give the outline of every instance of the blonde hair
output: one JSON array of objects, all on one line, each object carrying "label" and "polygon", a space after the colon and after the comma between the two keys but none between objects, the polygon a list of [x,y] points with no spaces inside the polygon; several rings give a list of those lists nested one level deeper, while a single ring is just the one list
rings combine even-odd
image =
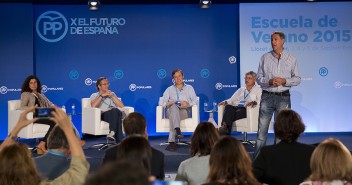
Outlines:
[{"label": "blonde hair", "polygon": [[338,140],[333,138],[328,138],[318,145],[314,151],[311,157],[310,163],[311,173],[310,177],[307,179],[314,181],[327,181],[340,180],[345,181],[352,182],[352,158],[351,154],[348,150],[345,145]]},{"label": "blonde hair", "polygon": [[34,162],[28,149],[26,145],[18,143],[11,145],[4,148],[0,151],[0,184],[13,185],[38,185],[42,180],[37,171]]}]

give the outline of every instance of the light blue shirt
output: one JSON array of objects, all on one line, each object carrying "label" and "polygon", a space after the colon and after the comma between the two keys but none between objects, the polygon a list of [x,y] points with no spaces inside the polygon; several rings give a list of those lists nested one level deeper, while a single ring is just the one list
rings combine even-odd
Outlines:
[{"label": "light blue shirt", "polygon": [[[297,59],[292,55],[285,50],[282,51],[280,59],[277,59],[273,51],[266,53],[262,56],[259,65],[257,76],[257,81],[258,85],[260,85],[262,89],[271,92],[280,92],[288,90],[293,86],[299,85],[301,81],[301,77],[300,77]],[[286,79],[286,84],[283,86],[274,87],[269,85],[269,80],[275,77],[280,77]]]},{"label": "light blue shirt", "polygon": [[[104,97],[106,98],[103,98],[99,105],[98,104],[97,108],[100,108],[102,112],[108,111],[109,110],[113,108],[118,108],[118,107],[115,103],[112,98],[108,97]],[[94,93],[90,96],[90,98],[91,102],[95,101],[98,97],[99,99],[100,93],[98,92]],[[116,96],[114,92],[111,92],[113,96]]]},{"label": "light blue shirt", "polygon": [[231,96],[231,98],[226,100],[228,104],[232,105],[233,106],[237,106],[243,99],[245,102],[244,106],[245,105],[250,102],[256,101],[259,105],[261,99],[262,91],[263,90],[259,87],[255,86],[252,87],[251,91],[247,91],[246,87],[245,86],[240,88]]},{"label": "light blue shirt", "polygon": [[184,86],[183,86],[180,91],[175,85],[173,85],[167,88],[163,94],[162,100],[159,103],[160,106],[164,106],[170,101],[186,101],[192,106],[197,104],[197,98],[193,87],[190,85],[184,83]]}]

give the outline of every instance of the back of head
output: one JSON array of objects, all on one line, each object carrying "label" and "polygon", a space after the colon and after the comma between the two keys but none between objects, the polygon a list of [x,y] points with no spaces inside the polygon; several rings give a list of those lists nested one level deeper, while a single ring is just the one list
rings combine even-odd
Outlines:
[{"label": "back of head", "polygon": [[88,177],[85,183],[85,185],[110,185],[114,184],[119,185],[150,185],[148,172],[143,168],[135,164],[128,161],[125,161],[121,160],[123,161],[118,161],[109,163],[105,165],[95,173],[89,176]]},{"label": "back of head", "polygon": [[345,181],[352,182],[352,158],[351,154],[345,146],[338,140],[333,138],[330,138],[325,140],[317,146],[312,155],[310,164],[311,170],[312,175],[308,178],[314,181],[324,181],[341,180]]},{"label": "back of head", "polygon": [[212,123],[208,122],[202,122],[197,125],[197,126],[191,138],[191,155],[192,157],[196,155],[202,156],[209,155],[215,143],[219,138],[219,134],[218,132]]},{"label": "back of head", "polygon": [[127,115],[123,121],[123,125],[126,136],[135,134],[144,135],[146,130],[146,121],[145,117],[141,114],[137,112],[133,112],[128,115],[128,117]]},{"label": "back of head", "polygon": [[67,139],[64,132],[63,131],[59,126],[55,126],[50,133],[48,138],[47,140],[48,144],[47,142],[48,149],[61,149],[59,148],[65,149],[69,149],[69,147]]},{"label": "back of head", "polygon": [[134,163],[145,169],[149,172],[150,172],[150,164],[152,152],[151,154],[151,148],[149,143],[145,137],[137,135],[133,135],[127,137],[121,141],[122,142],[118,145],[117,160],[117,161],[122,160],[126,160],[132,163]]},{"label": "back of head", "polygon": [[246,151],[241,142],[234,138],[230,136],[226,136],[221,138],[215,145],[211,152],[210,161],[209,160],[210,166],[210,170],[208,176],[208,181],[212,182],[219,181],[223,181],[227,184],[258,184],[258,183],[253,174],[252,171],[251,161]]},{"label": "back of head", "polygon": [[305,128],[305,127],[299,114],[294,111],[290,109],[286,109],[279,112],[279,113],[275,120],[274,127],[275,136],[281,140],[282,141],[288,143],[292,143],[296,141],[300,135],[304,132]]},{"label": "back of head", "polygon": [[30,153],[26,145],[18,143],[10,145],[4,148],[0,151],[0,184],[26,185],[38,185],[41,180],[36,169]]}]

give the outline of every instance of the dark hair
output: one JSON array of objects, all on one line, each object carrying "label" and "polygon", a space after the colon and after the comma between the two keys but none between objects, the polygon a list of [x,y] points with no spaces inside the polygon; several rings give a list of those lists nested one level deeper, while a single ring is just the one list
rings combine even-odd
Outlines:
[{"label": "dark hair", "polygon": [[128,161],[122,160],[120,161],[116,161],[109,163],[105,165],[96,172],[93,174],[88,176],[86,180],[84,185],[109,185],[113,184],[124,185],[151,185],[148,172],[143,168],[135,164]]},{"label": "dark hair", "polygon": [[287,109],[280,111],[275,120],[274,124],[274,128],[275,136],[285,143],[292,143],[296,141],[300,135],[304,132],[305,128],[305,127],[299,114],[294,111],[290,109]]},{"label": "dark hair", "polygon": [[234,138],[230,136],[224,136],[215,144],[213,149],[212,149],[209,162],[210,166],[208,177],[208,181],[213,182],[220,180],[224,181],[223,184],[246,185],[259,185],[259,184],[254,176],[252,171],[251,160],[241,142]]},{"label": "dark hair", "polygon": [[60,127],[56,125],[51,131],[48,137],[47,141],[47,145],[48,149],[58,149],[60,148],[69,149],[69,147],[67,139],[64,132],[63,131]]},{"label": "dark hair", "polygon": [[107,78],[105,77],[99,77],[96,83],[96,87],[98,91],[99,90],[98,86],[99,86],[102,80],[107,80]]},{"label": "dark hair", "polygon": [[281,39],[285,39],[285,34],[283,32],[279,31],[274,31],[271,36],[275,34],[278,34]]},{"label": "dark hair", "polygon": [[146,122],[145,117],[141,114],[137,112],[133,112],[124,118],[123,123],[123,127],[126,135],[138,134],[143,135],[144,135],[146,127]]},{"label": "dark hair", "polygon": [[192,136],[191,137],[191,155],[192,157],[196,155],[202,156],[209,155],[215,143],[219,138],[220,137],[218,132],[212,123],[208,122],[202,122],[197,125],[197,126]]},{"label": "dark hair", "polygon": [[139,135],[131,135],[122,140],[120,144],[118,145],[117,160],[126,160],[132,163],[134,163],[145,169],[150,173],[150,169],[151,153],[151,148],[149,143],[146,138]]},{"label": "dark hair", "polygon": [[0,152],[0,184],[33,185],[38,185],[42,180],[39,174],[36,169],[35,164],[29,151],[27,145],[19,143],[17,143],[4,147]]},{"label": "dark hair", "polygon": [[176,72],[180,72],[182,75],[183,77],[183,71],[180,69],[176,69],[172,71],[172,78]]},{"label": "dark hair", "polygon": [[31,75],[27,77],[23,83],[21,89],[21,93],[26,92],[32,92],[32,91],[29,86],[30,80],[35,79],[37,82],[37,92],[40,93],[41,93],[41,91],[42,89],[40,80],[35,76],[33,75]]}]

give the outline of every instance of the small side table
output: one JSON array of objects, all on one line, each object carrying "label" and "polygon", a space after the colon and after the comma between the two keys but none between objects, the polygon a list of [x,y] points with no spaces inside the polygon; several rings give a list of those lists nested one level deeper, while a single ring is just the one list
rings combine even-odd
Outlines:
[{"label": "small side table", "polygon": [[213,125],[216,127],[214,128],[218,128],[218,126],[215,120],[214,119],[214,113],[218,111],[216,110],[205,110],[203,111],[209,113],[209,117],[208,122],[213,123]]}]

